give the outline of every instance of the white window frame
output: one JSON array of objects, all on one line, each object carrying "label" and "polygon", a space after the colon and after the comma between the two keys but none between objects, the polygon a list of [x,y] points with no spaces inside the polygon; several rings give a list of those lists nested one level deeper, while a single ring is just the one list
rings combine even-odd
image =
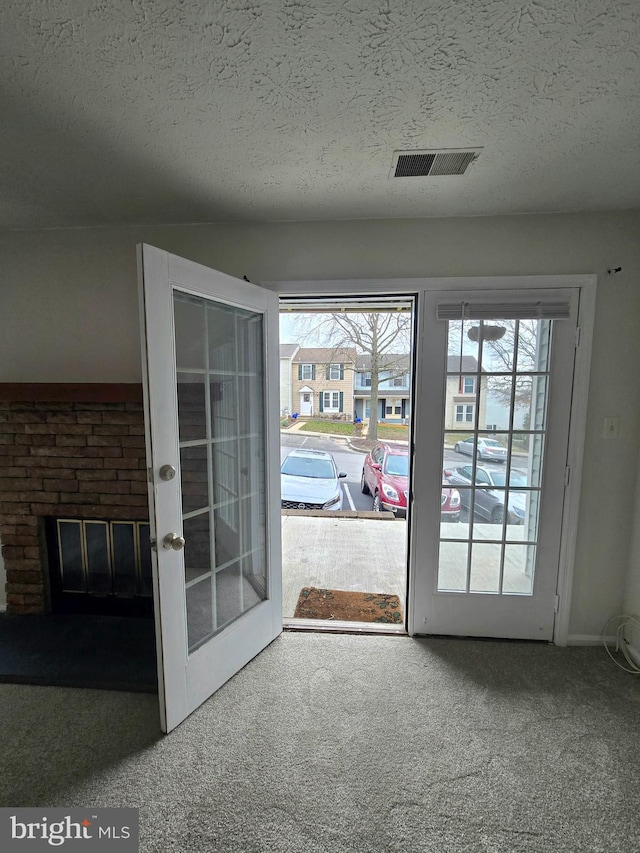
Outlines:
[{"label": "white window frame", "polygon": [[312,381],[313,377],[313,364],[307,364],[303,363],[301,366],[301,381]]},{"label": "white window frame", "polygon": [[[341,376],[340,375],[340,364],[331,364],[329,367],[329,380],[340,380]],[[333,375],[336,374],[338,375]]]},{"label": "white window frame", "polygon": [[[339,403],[340,399],[338,391],[323,391],[323,412],[339,412]],[[327,405],[327,396],[331,399],[332,403],[335,402],[335,405]]]},{"label": "white window frame", "polygon": [[[462,389],[461,393],[466,394],[475,394],[475,381],[476,377],[472,376],[463,376],[462,383]],[[471,390],[467,390],[467,383],[471,383]]]},{"label": "white window frame", "polygon": [[466,423],[474,424],[475,405],[473,404],[456,404],[455,409],[455,424]]}]

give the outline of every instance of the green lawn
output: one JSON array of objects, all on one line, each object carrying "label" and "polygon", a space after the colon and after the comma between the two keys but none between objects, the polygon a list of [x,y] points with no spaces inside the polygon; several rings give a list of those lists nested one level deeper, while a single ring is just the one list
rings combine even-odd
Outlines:
[{"label": "green lawn", "polygon": [[[328,434],[352,436],[356,435],[353,423],[323,419],[319,420],[308,421],[301,426],[300,431],[308,431]],[[407,426],[397,425],[399,426],[382,425],[378,424],[378,438],[385,440],[408,440],[409,430]]]},{"label": "green lawn", "polygon": [[408,441],[409,437],[409,430],[408,426],[398,425],[399,426],[384,425],[378,424],[378,438],[389,441],[394,440]]},{"label": "green lawn", "polygon": [[339,435],[355,436],[354,425],[350,422],[327,420],[320,420],[308,421],[301,426],[300,431],[307,431]]}]

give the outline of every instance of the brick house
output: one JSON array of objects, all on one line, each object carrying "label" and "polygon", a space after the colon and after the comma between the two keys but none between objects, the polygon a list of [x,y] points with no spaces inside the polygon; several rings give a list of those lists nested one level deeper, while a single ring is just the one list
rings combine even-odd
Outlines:
[{"label": "brick house", "polygon": [[352,420],[354,411],[354,381],[357,354],[355,348],[300,348],[291,361],[292,371],[291,395],[293,411],[304,417],[338,418],[342,420]]}]

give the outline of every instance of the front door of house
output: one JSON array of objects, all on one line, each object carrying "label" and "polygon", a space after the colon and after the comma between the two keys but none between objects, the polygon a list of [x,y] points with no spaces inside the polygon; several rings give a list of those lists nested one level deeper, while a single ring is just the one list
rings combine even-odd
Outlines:
[{"label": "front door of house", "polygon": [[304,416],[309,416],[313,414],[313,398],[311,392],[303,392],[300,396],[300,414]]},{"label": "front door of house", "polygon": [[154,540],[154,595],[162,730],[169,732],[278,635],[282,631],[278,406],[278,299],[268,291],[146,245],[139,247],[139,264],[151,532]]},{"label": "front door of house", "polygon": [[[564,496],[570,475],[567,465],[579,295],[577,289],[551,292],[510,293],[429,294],[423,306],[422,392],[417,396],[422,434],[441,438],[417,451],[414,481],[413,570],[416,633],[551,640],[553,636],[561,555]],[[436,516],[438,499],[448,489],[455,489],[461,510],[459,520]]]}]

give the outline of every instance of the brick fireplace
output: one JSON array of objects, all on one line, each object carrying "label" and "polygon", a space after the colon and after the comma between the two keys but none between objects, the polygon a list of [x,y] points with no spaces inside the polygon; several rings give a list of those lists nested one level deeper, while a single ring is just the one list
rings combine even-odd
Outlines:
[{"label": "brick fireplace", "polygon": [[7,612],[15,614],[37,614],[50,612],[49,562],[45,533],[45,520],[52,518],[148,521],[148,510],[142,389],[140,385],[34,384],[0,384],[0,537],[6,574]]}]

